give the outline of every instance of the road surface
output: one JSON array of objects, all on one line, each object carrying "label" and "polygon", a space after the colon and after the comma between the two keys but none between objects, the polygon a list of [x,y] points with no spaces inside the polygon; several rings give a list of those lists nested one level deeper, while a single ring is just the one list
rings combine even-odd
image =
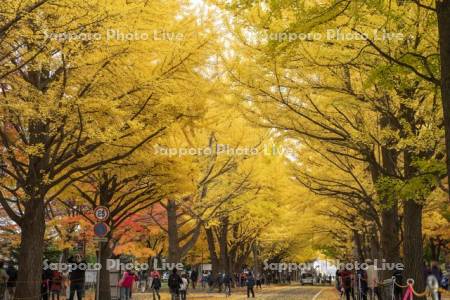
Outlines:
[{"label": "road surface", "polygon": [[[290,285],[292,286],[275,286],[265,287],[261,290],[256,290],[255,288],[256,295],[255,299],[274,300],[334,300],[333,298],[337,295],[332,287]],[[199,299],[197,300],[206,299],[226,299],[230,300],[247,299],[245,288],[239,288],[237,289],[233,289],[231,297],[227,297],[222,293],[210,293],[190,290],[187,299],[190,300]],[[151,294],[146,293],[146,294],[133,294],[133,300],[151,300],[152,298]],[[170,300],[170,295],[164,291],[161,294],[161,300]]]}]

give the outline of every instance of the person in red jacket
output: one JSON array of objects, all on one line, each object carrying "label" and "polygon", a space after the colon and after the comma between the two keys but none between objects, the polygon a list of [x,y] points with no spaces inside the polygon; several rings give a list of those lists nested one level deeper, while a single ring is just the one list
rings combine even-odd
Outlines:
[{"label": "person in red jacket", "polygon": [[63,276],[62,275],[60,271],[55,270],[52,272],[52,276],[50,284],[51,299],[54,300],[60,300],[60,296],[64,286]]},{"label": "person in red jacket", "polygon": [[136,281],[136,275],[130,270],[124,272],[123,276],[119,283],[120,288],[121,292],[121,300],[129,300],[131,295],[131,290],[135,281]]}]

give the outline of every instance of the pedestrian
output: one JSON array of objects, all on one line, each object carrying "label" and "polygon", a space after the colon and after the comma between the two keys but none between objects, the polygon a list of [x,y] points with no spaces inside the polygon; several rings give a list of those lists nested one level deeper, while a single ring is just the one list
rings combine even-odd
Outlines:
[{"label": "pedestrian", "polygon": [[5,299],[6,291],[7,284],[9,277],[5,269],[4,268],[4,262],[0,260],[0,300],[4,300]]},{"label": "pedestrian", "polygon": [[[394,292],[394,299],[397,300],[401,300],[402,298],[402,290],[401,286],[404,285],[403,280],[402,268],[396,267],[393,273],[394,281],[395,279]],[[378,295],[377,293],[378,298],[380,298]],[[378,289],[377,292],[378,294]]]},{"label": "pedestrian", "polygon": [[342,281],[341,274],[343,270],[343,268],[341,267],[339,268],[337,268],[335,276],[335,286],[339,293],[340,293],[340,297],[339,298],[341,299],[344,292],[343,286],[342,285]]},{"label": "pedestrian", "polygon": [[64,285],[62,273],[56,270],[55,269],[52,273],[51,281],[50,283],[50,287],[51,299],[54,300],[59,300],[60,298],[61,293],[63,289],[63,283]]},{"label": "pedestrian", "polygon": [[226,273],[223,280],[225,292],[227,296],[230,296],[231,294],[231,290],[232,280],[233,282],[231,275],[227,274]]},{"label": "pedestrian", "polygon": [[41,283],[41,294],[42,300],[49,300],[50,284],[51,286],[52,271],[49,269],[45,269],[47,270],[43,270],[42,274]]},{"label": "pedestrian", "polygon": [[[440,270],[439,264],[437,261],[433,261],[431,265],[431,269],[430,271],[431,275],[435,277],[439,285],[439,287],[442,287],[441,283],[442,283],[443,274],[441,268]],[[442,293],[438,292],[438,300],[441,300],[441,294]]]},{"label": "pedestrian", "polygon": [[15,267],[13,262],[11,261],[10,261],[6,270],[6,272],[9,278],[8,277],[7,286],[7,290],[8,300],[14,298],[14,295],[17,281],[18,273],[16,268]]},{"label": "pedestrian", "polygon": [[192,282],[192,288],[194,289],[196,288],[196,284],[198,279],[198,273],[196,269],[194,269],[191,271],[190,278]]},{"label": "pedestrian", "polygon": [[345,269],[340,272],[341,283],[341,287],[342,287],[346,297],[346,300],[350,300],[350,295],[353,300],[355,299],[353,287],[353,275],[351,271],[347,269]]},{"label": "pedestrian", "polygon": [[148,276],[148,281],[147,285],[151,288],[153,279],[157,277],[161,279],[160,274],[158,271],[154,270],[155,271],[151,271]]},{"label": "pedestrian", "polygon": [[367,259],[366,262],[368,266],[367,269],[367,281],[368,293],[370,300],[374,300],[376,294],[379,299],[378,292],[379,294],[378,287],[378,280],[379,282],[378,276],[378,272],[371,259]]},{"label": "pedestrian", "polygon": [[259,273],[256,275],[256,287],[260,289],[261,291],[262,287],[261,276]]},{"label": "pedestrian", "polygon": [[208,278],[207,276],[209,291],[211,292],[213,288],[214,282],[214,278],[211,272],[209,272],[208,274]]},{"label": "pedestrian", "polygon": [[121,298],[119,299],[123,300],[127,300],[131,299],[131,290],[135,280],[136,280],[136,277],[132,270],[128,270],[126,271],[125,271],[119,283]]},{"label": "pedestrian", "polygon": [[358,287],[358,295],[359,295],[358,299],[365,300],[367,300],[368,289],[367,278],[367,274],[366,270],[359,268],[361,269],[358,269],[356,275],[357,273]]},{"label": "pedestrian", "polygon": [[148,276],[146,271],[145,270],[141,270],[138,274],[139,274],[139,288],[143,294],[145,292],[147,287],[146,286],[146,280]]},{"label": "pedestrian", "polygon": [[202,272],[201,280],[201,284],[202,288],[205,288],[208,280],[207,280],[208,278],[206,273]]},{"label": "pedestrian", "polygon": [[247,292],[247,298],[250,298],[250,293],[252,294],[252,298],[255,298],[254,288],[255,282],[255,280],[251,272],[249,272],[246,280]]},{"label": "pedestrian", "polygon": [[133,278],[133,282],[129,290],[129,299],[132,299],[132,295],[133,287],[134,283],[139,281],[139,277],[134,272],[131,268],[129,271],[129,276],[130,274]]},{"label": "pedestrian", "polygon": [[76,254],[75,257],[72,257],[68,260],[72,267],[69,275],[70,283],[70,291],[69,300],[74,300],[75,292],[77,296],[77,300],[82,300],[84,292],[85,277],[86,263],[82,258],[81,254]]},{"label": "pedestrian", "polygon": [[218,287],[218,292],[220,293],[222,290],[223,279],[223,275],[220,273],[219,273],[216,279],[216,283]]},{"label": "pedestrian", "polygon": [[246,283],[246,275],[243,271],[240,275],[240,286],[243,287]]},{"label": "pedestrian", "polygon": [[181,278],[182,281],[180,285],[180,296],[181,300],[186,300],[188,285],[188,281],[187,274],[183,274]]},{"label": "pedestrian", "polygon": [[158,272],[152,272],[152,276],[151,287],[153,296],[153,300],[156,300],[156,296],[159,300],[161,299],[159,292],[159,291],[161,287],[161,282],[160,277]]},{"label": "pedestrian", "polygon": [[177,270],[175,266],[172,271],[172,275],[171,273],[168,280],[168,284],[170,291],[172,300],[177,300],[179,299],[180,291],[180,287],[182,283],[181,277],[177,274]]},{"label": "pedestrian", "polygon": [[442,277],[441,283],[442,289],[447,290],[448,290],[449,286],[449,283],[448,272],[447,275]]},{"label": "pedestrian", "polygon": [[432,275],[431,270],[430,264],[426,261],[423,262],[424,268],[424,276],[425,282],[428,277],[428,276]]}]

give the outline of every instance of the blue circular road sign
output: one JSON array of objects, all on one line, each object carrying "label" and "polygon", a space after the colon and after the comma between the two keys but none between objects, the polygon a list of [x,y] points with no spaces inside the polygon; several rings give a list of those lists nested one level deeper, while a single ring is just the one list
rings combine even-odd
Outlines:
[{"label": "blue circular road sign", "polygon": [[105,237],[107,234],[109,230],[107,225],[105,223],[99,222],[101,223],[96,223],[94,226],[94,232],[97,237]]}]

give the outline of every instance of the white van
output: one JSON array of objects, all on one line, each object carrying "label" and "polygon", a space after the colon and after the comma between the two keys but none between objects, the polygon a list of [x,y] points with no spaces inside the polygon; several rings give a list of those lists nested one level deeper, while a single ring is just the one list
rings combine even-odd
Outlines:
[{"label": "white van", "polygon": [[310,272],[304,272],[303,274],[302,272],[300,279],[300,283],[303,285],[308,285],[306,284],[314,285],[314,274]]}]

